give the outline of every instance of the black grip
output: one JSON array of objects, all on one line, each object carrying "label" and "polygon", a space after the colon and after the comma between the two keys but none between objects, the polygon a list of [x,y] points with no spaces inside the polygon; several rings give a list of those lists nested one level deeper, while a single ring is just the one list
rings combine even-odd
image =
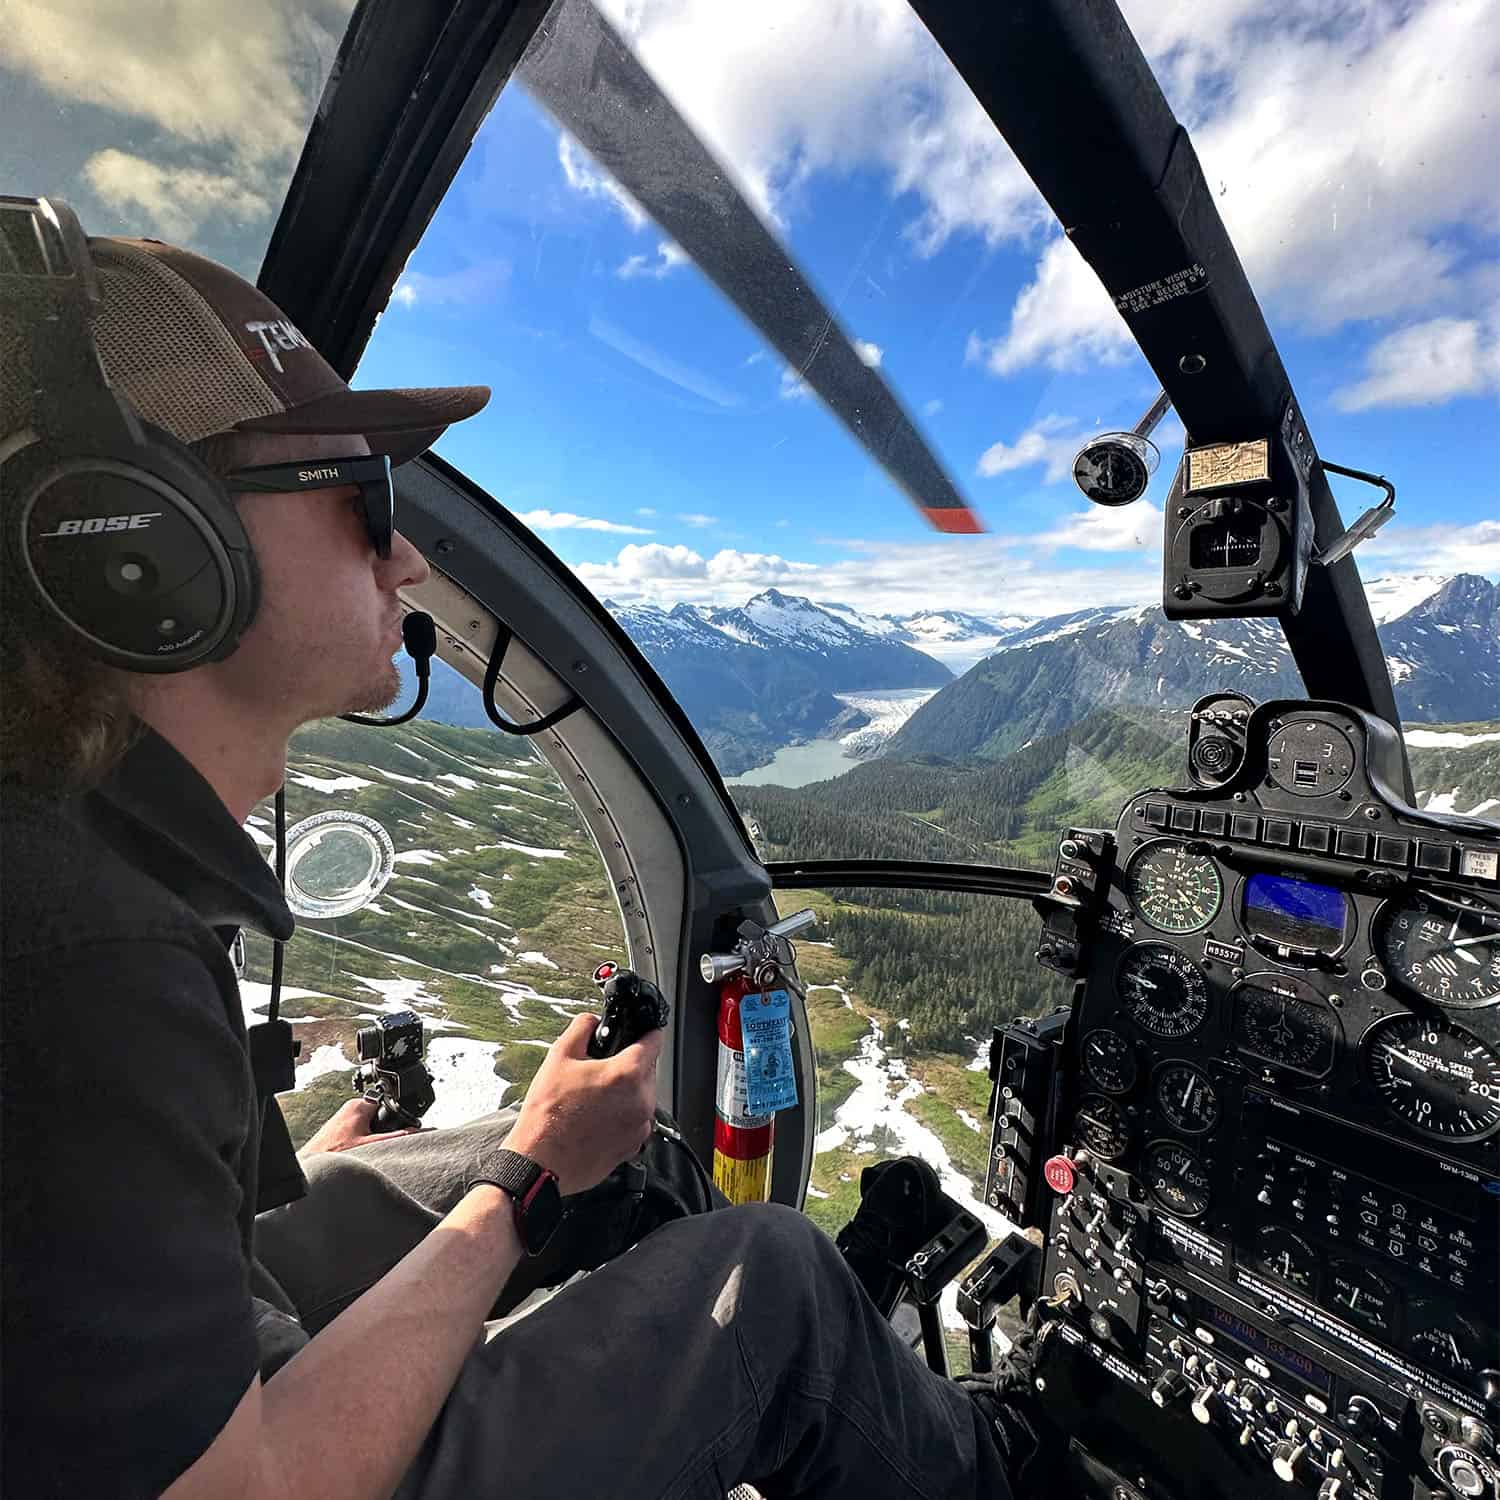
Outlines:
[{"label": "black grip", "polygon": [[670,1016],[670,1006],[656,985],[625,969],[616,969],[603,985],[604,1005],[601,1017],[587,1048],[588,1056],[598,1059],[614,1056],[652,1030],[665,1027]]}]

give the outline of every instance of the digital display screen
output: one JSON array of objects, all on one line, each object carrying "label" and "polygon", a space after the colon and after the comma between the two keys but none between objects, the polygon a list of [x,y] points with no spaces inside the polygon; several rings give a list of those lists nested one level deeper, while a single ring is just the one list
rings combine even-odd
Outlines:
[{"label": "digital display screen", "polygon": [[1289,1374],[1325,1396],[1331,1394],[1332,1380],[1330,1372],[1289,1346],[1265,1334],[1227,1309],[1208,1304],[1205,1309],[1207,1322],[1242,1348],[1257,1354],[1268,1363]]},{"label": "digital display screen", "polygon": [[1258,872],[1250,876],[1244,885],[1243,904],[1244,926],[1249,933],[1286,946],[1321,952],[1334,952],[1343,945],[1348,911],[1348,898],[1342,890],[1316,883]]}]

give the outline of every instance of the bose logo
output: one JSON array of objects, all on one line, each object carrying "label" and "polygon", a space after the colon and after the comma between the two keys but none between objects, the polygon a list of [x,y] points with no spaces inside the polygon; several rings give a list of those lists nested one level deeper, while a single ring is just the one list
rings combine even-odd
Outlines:
[{"label": "bose logo", "polygon": [[103,517],[93,517],[62,520],[56,530],[40,534],[45,537],[86,535],[146,528],[164,513],[157,512]]},{"label": "bose logo", "polygon": [[320,468],[299,470],[297,477],[300,482],[325,479],[338,479],[341,471],[336,467],[322,467]]}]

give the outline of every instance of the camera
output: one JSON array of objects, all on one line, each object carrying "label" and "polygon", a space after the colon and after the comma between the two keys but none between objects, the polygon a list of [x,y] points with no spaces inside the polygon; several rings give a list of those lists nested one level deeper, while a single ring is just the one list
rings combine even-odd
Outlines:
[{"label": "camera", "polygon": [[425,1031],[421,1018],[410,1009],[379,1018],[375,1025],[358,1029],[355,1037],[359,1065],[352,1079],[353,1092],[379,1104],[373,1125],[378,1130],[419,1127],[421,1117],[435,1102],[433,1078],[425,1066]]}]

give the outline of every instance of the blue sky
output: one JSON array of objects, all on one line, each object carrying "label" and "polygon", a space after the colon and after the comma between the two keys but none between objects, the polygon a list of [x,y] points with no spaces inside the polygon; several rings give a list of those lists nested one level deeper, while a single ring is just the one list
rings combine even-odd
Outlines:
[{"label": "blue sky", "polygon": [[[1162,463],[1147,499],[1122,512],[1089,508],[1066,476],[1072,454],[1089,432],[1133,423],[1156,389],[1120,321],[999,138],[903,0],[599,1],[893,387],[990,530],[983,538],[939,538],[764,342],[514,82],[500,98],[398,285],[354,382],[357,386],[490,383],[490,408],[445,436],[439,448],[520,515],[603,596],[736,603],[767,585],[885,612],[935,607],[1041,614],[1089,603],[1146,600],[1158,589],[1160,503],[1179,452],[1175,420],[1161,427]],[[1359,554],[1363,575],[1467,569],[1500,578],[1500,199],[1491,186],[1500,133],[1500,0],[1127,0],[1124,10],[1195,145],[1326,458],[1393,477],[1399,517]],[[109,0],[16,0],[0,49],[8,131],[0,170],[72,196],[92,232],[158,233],[254,273],[348,12],[348,0],[252,0],[214,13],[172,4],[149,30]],[[1366,491],[1338,482],[1347,520],[1370,502]]]},{"label": "blue sky", "polygon": [[[703,92],[699,65],[709,35],[759,57],[755,43],[771,23],[744,22],[757,35],[723,34],[721,19],[692,4],[612,6],[644,58],[762,211],[855,340],[864,343],[990,531],[985,539],[939,538],[781,360],[523,92],[513,85],[492,114],[385,313],[356,383],[489,382],[492,406],[451,432],[440,449],[525,519],[599,592],[616,598],[737,602],[767,584],[882,610],[929,606],[1036,612],[1148,596],[1158,587],[1159,506],[1180,449],[1181,428],[1169,417],[1159,434],[1164,457],[1147,499],[1126,512],[1091,509],[1067,478],[1067,463],[1089,431],[1132,424],[1155,393],[1149,369],[1001,145],[978,143],[979,123],[946,62],[914,26],[888,44],[867,81],[873,94],[906,60],[919,59],[926,77],[893,125],[947,131],[944,165],[966,157],[968,180],[938,180],[934,154],[911,162],[890,147],[890,112],[851,88],[822,113],[796,96],[804,89],[796,64],[769,60],[749,83],[724,73],[743,98]],[[1281,191],[1285,223],[1258,221],[1240,244],[1321,450],[1331,460],[1390,474],[1399,489],[1398,519],[1361,557],[1366,576],[1464,568],[1500,575],[1494,213],[1477,190],[1414,206],[1387,154],[1399,143],[1368,140],[1372,123],[1412,94],[1437,114],[1427,128],[1450,171],[1473,170],[1477,133],[1455,139],[1452,100],[1430,99],[1423,79],[1403,80],[1434,36],[1462,23],[1392,15],[1349,25],[1342,40],[1360,60],[1357,85],[1384,77],[1386,96],[1361,100],[1342,142],[1302,138],[1289,112],[1298,79],[1281,81],[1285,97],[1223,67],[1191,25],[1157,50],[1174,107],[1190,121],[1210,181],[1236,163],[1238,196],[1264,201],[1260,153],[1285,160],[1325,154],[1301,197]],[[1276,45],[1262,28],[1269,6],[1231,8],[1244,26],[1247,45]],[[1349,106],[1349,96],[1308,112],[1315,134]],[[1374,493],[1340,483],[1347,520]],[[1493,84],[1493,64],[1468,65],[1464,85]],[[1220,199],[1233,231],[1234,196],[1226,179]]]}]

